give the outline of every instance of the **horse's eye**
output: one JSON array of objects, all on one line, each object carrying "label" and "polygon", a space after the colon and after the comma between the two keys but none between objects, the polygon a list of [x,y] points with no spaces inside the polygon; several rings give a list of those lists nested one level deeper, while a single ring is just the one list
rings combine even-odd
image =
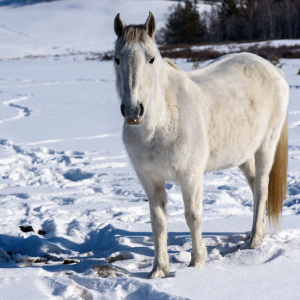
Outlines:
[{"label": "horse's eye", "polygon": [[115,62],[118,66],[120,63],[120,59],[119,58],[115,58]]},{"label": "horse's eye", "polygon": [[154,57],[150,59],[149,63],[152,64],[154,63],[155,58]]}]

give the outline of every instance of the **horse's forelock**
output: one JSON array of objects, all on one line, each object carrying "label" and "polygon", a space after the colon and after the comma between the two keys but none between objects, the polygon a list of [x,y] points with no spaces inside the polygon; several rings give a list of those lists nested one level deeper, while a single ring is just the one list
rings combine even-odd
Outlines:
[{"label": "horse's forelock", "polygon": [[123,36],[123,40],[125,44],[136,42],[140,42],[145,43],[147,38],[147,33],[146,33],[144,25],[130,25],[125,27]]},{"label": "horse's forelock", "polygon": [[145,29],[144,25],[130,25],[125,27],[121,37],[116,40],[115,48],[115,52],[121,52],[124,47],[129,46],[129,48],[132,44],[137,43],[141,44],[147,48],[147,49],[151,49],[151,52],[156,53],[156,45],[153,39],[147,33]]}]

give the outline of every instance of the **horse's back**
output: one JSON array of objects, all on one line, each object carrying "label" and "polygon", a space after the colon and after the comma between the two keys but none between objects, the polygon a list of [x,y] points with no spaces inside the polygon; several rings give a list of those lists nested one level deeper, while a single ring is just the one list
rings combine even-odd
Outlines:
[{"label": "horse's back", "polygon": [[229,54],[216,59],[201,69],[195,71],[187,72],[187,74],[191,79],[197,83],[202,83],[210,81],[214,82],[221,81],[221,77],[228,85],[229,78],[236,78],[237,83],[245,79],[250,80],[254,85],[262,86],[269,83],[270,79],[277,79],[286,82],[284,73],[280,69],[261,57],[251,53],[243,52],[244,53]]}]

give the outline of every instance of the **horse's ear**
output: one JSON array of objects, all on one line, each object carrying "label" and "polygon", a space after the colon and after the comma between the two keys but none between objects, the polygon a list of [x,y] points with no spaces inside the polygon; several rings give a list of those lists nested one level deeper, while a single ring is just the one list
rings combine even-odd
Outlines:
[{"label": "horse's ear", "polygon": [[153,37],[155,32],[156,26],[154,15],[150,12],[149,11],[149,15],[145,24],[145,29],[148,34],[151,38]]},{"label": "horse's ear", "polygon": [[123,34],[125,26],[122,20],[121,21],[120,13],[118,13],[115,18],[114,23],[114,29],[117,36],[119,37]]}]

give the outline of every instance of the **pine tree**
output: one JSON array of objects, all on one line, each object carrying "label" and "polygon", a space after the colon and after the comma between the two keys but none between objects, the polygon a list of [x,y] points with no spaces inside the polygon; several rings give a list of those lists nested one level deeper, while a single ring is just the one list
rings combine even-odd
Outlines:
[{"label": "pine tree", "polygon": [[192,1],[187,0],[183,7],[180,2],[173,10],[170,14],[167,21],[165,33],[165,38],[166,42],[170,44],[185,43],[193,43],[200,42],[204,39],[206,32],[206,26],[205,22],[200,19],[200,15],[197,9],[197,4],[196,0]]},{"label": "pine tree", "polygon": [[236,40],[240,39],[241,26],[242,26],[238,19],[239,19],[240,15],[240,5],[236,5],[239,4],[234,0],[224,0],[222,3],[219,13],[219,19],[221,27],[222,35],[222,39],[225,40]]}]

